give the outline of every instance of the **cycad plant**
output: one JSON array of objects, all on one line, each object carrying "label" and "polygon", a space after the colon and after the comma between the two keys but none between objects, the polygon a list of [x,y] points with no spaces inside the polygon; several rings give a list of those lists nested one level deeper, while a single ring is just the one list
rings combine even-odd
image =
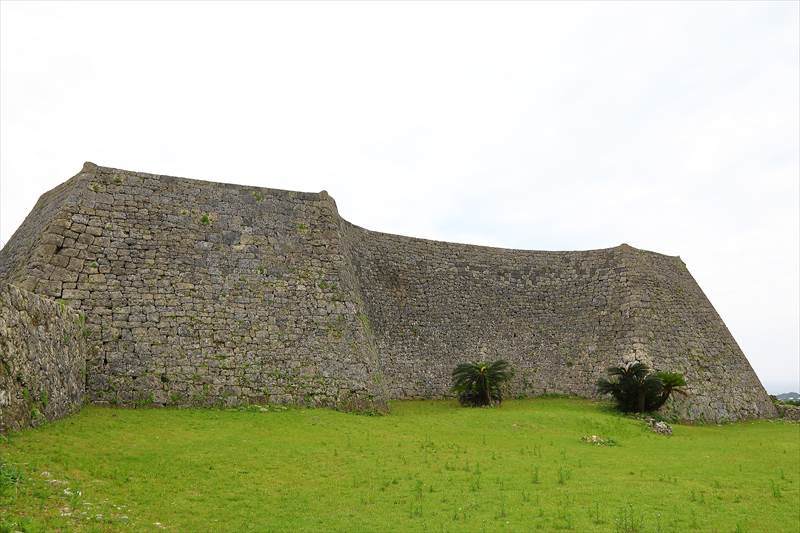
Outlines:
[{"label": "cycad plant", "polygon": [[473,362],[459,364],[452,373],[453,383],[452,390],[456,393],[461,404],[467,406],[485,406],[495,404],[499,404],[502,400],[501,386],[511,378],[513,373],[507,361],[503,360],[499,360],[492,362]]},{"label": "cycad plant", "polygon": [[662,382],[662,390],[658,399],[654,404],[652,410],[656,410],[663,406],[672,394],[679,394],[685,396],[687,395],[685,388],[687,384],[683,375],[679,373],[662,371],[655,374],[658,379]]},{"label": "cycad plant", "polygon": [[598,392],[602,394],[611,394],[616,401],[619,409],[625,412],[646,412],[658,410],[673,393],[686,394],[684,389],[686,382],[682,375],[674,372],[653,372],[645,363],[634,361],[620,366],[610,367],[608,371],[609,379],[600,379],[597,383]]}]

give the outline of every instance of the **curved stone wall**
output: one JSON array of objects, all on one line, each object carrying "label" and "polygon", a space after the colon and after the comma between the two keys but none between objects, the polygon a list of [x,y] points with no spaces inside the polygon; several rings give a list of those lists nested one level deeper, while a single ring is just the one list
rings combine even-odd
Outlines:
[{"label": "curved stone wall", "polygon": [[666,409],[680,418],[695,420],[728,420],[774,415],[774,407],[741,350],[680,259],[622,245],[611,249],[575,252],[555,252],[512,250],[433,241],[379,233],[348,225],[356,272],[375,336],[391,398],[448,397],[450,371],[461,361],[502,358],[510,361],[517,372],[509,391],[510,395],[571,394],[587,397],[596,397],[595,384],[609,366],[637,358],[658,369],[683,372],[688,380],[689,396],[671,401]]},{"label": "curved stone wall", "polygon": [[560,393],[594,396],[594,384],[608,366],[626,358],[643,358],[658,368],[684,371],[690,382],[691,396],[670,406],[674,413],[689,419],[723,420],[775,415],[772,404],[733,338],[680,260],[626,246],[586,252],[534,252],[445,243],[366,231],[340,219],[334,201],[325,193],[295,193],[123,171],[87,164],[81,173],[43,197],[0,255],[0,277],[42,294],[63,298],[87,314],[94,346],[88,362],[87,392],[93,401],[222,404],[256,401],[289,402],[383,411],[386,399],[446,396],[452,367],[466,359],[506,357],[518,371],[509,391],[513,395]]}]

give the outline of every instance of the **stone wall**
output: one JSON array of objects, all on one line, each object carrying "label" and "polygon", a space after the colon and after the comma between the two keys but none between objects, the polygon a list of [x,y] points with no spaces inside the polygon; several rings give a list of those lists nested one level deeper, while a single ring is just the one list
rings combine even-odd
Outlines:
[{"label": "stone wall", "polygon": [[779,416],[786,420],[795,421],[800,421],[800,406],[796,405],[786,404],[779,403],[776,407],[778,411]]},{"label": "stone wall", "polygon": [[81,317],[63,304],[4,283],[0,283],[0,433],[59,418],[78,410],[83,403],[85,372],[84,334]]},{"label": "stone wall", "polygon": [[775,407],[739,346],[712,305],[680,259],[650,252],[638,251],[630,260],[630,276],[634,288],[627,306],[635,319],[632,337],[634,353],[642,360],[659,369],[681,372],[686,376],[689,396],[671,399],[667,410],[680,419],[693,420],[720,421],[777,416]]},{"label": "stone wall", "polygon": [[[229,405],[250,402],[289,402],[379,411],[386,408],[375,349],[367,333],[346,254],[342,252],[340,220],[334,202],[327,194],[298,193],[120,171],[87,164],[81,173],[55,191],[45,194],[21,228],[0,253],[0,273],[21,286],[68,302],[70,306],[85,313],[92,336],[91,355],[87,362],[87,393],[94,402]],[[62,200],[57,209],[51,205],[57,192]]]},{"label": "stone wall", "polygon": [[673,414],[690,419],[724,420],[775,415],[775,410],[738,346],[680,259],[626,247],[582,252],[534,252],[445,243],[366,231],[340,219],[334,201],[325,193],[298,193],[123,171],[87,164],[79,174],[43,197],[0,255],[0,276],[35,292],[63,299],[86,314],[93,336],[88,364],[87,395],[96,402],[180,404],[229,404],[268,401],[383,411],[387,399],[447,396],[451,369],[464,360],[504,357],[518,370],[508,392],[512,395],[560,393],[594,397],[594,384],[606,367],[636,357],[660,369],[684,371],[690,384],[690,397],[670,404]]},{"label": "stone wall", "polygon": [[595,383],[608,367],[637,358],[658,369],[683,372],[687,378],[689,395],[670,402],[665,410],[681,419],[718,421],[774,415],[772,404],[741,350],[680,259],[624,246],[609,249],[579,252],[532,252],[439,242],[373,232],[349,225],[348,233],[365,305],[376,339],[390,396],[394,398],[448,397],[451,369],[466,360],[506,358],[517,371],[508,394],[526,396],[554,393],[595,397]]},{"label": "stone wall", "polygon": [[383,234],[349,226],[356,270],[382,362],[390,396],[397,398],[443,397],[449,395],[450,373],[460,361],[505,358],[517,371],[510,391],[513,396],[552,393],[592,395],[596,379],[609,364],[609,354],[621,354],[629,348],[633,326],[630,314],[624,312],[629,285],[624,264],[625,248],[584,252],[534,252],[464,245]]}]

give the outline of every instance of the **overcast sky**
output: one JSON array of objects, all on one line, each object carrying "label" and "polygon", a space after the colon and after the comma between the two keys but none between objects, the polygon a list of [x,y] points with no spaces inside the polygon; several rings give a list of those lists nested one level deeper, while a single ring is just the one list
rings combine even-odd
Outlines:
[{"label": "overcast sky", "polygon": [[58,3],[3,2],[0,38],[0,239],[6,243],[41,194],[78,172],[84,160],[126,169],[293,190],[331,192],[346,220],[373,230],[451,241],[527,249],[572,250],[612,247],[621,243],[682,257],[734,335],[770,393],[799,390],[800,122],[800,15],[797,2],[711,3],[345,3]]}]

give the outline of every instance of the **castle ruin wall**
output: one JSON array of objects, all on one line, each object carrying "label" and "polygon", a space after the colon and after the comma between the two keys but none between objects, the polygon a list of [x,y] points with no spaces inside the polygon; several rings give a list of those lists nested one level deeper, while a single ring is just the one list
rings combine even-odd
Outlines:
[{"label": "castle ruin wall", "polygon": [[641,360],[658,369],[681,372],[687,377],[689,396],[673,398],[664,411],[688,420],[727,420],[772,415],[774,407],[733,337],[680,259],[624,246],[601,250],[574,252],[525,251],[448,243],[373,232],[349,225],[355,266],[376,340],[390,397],[397,398],[449,397],[450,373],[457,364],[469,360],[508,359],[516,373],[508,392],[512,397],[562,393],[596,398],[595,384],[608,367],[632,360]]},{"label": "castle ruin wall", "polygon": [[83,320],[79,314],[52,299],[34,294],[9,284],[0,282],[0,433],[38,425],[45,421],[60,418],[78,410],[83,405],[85,376],[85,356]]},{"label": "castle ruin wall", "polygon": [[684,372],[690,393],[667,407],[679,417],[717,421],[776,415],[774,407],[733,337],[680,259],[624,246],[604,250],[561,252],[512,250],[442,242],[371,232],[344,221],[328,193],[299,193],[130,172],[87,164],[80,174],[45,195],[0,254],[0,278],[37,293],[63,299],[86,315],[91,332],[86,385],[87,397],[96,402],[222,405],[267,401],[382,411],[390,399],[448,397],[451,370],[466,360],[506,358],[516,370],[508,395],[525,396],[553,393],[595,397],[595,383],[607,367],[636,357],[659,369]]}]

